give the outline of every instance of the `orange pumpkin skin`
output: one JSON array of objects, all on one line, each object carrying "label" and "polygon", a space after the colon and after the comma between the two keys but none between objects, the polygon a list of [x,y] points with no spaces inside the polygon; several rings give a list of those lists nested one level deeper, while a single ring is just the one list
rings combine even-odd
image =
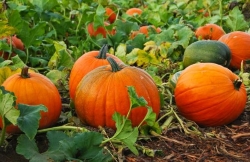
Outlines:
[{"label": "orange pumpkin skin", "polygon": [[156,27],[152,25],[150,26],[141,26],[139,29],[139,31],[136,31],[132,32],[130,38],[133,39],[137,34],[141,33],[145,35],[147,38],[148,36],[148,34],[150,29],[148,28],[154,28],[152,29],[156,31],[156,33],[160,33],[161,32],[161,28],[158,27],[157,29]]},{"label": "orange pumpkin skin", "polygon": [[[128,96],[127,86],[133,86],[135,89],[138,96],[143,97],[148,103],[156,114],[158,116],[160,109],[160,99],[159,95],[158,90],[152,78],[143,70],[136,67],[126,66],[122,63],[118,65],[121,70],[113,72],[110,65],[100,67],[95,69],[86,75],[80,82],[76,92],[75,103],[75,109],[78,116],[80,120],[94,127],[100,126],[104,127],[106,126],[115,129],[115,123],[112,119],[112,115],[117,112],[123,115],[127,115],[130,105],[129,94]],[[143,107],[139,107],[132,110],[129,118],[131,121],[133,126],[137,126],[142,121],[145,116],[147,112],[147,108]]]},{"label": "orange pumpkin skin", "polygon": [[[87,29],[90,36],[95,37],[100,34],[104,37],[102,38],[106,38],[107,37],[107,33],[108,34],[114,35],[115,34],[115,30],[114,29],[110,31],[106,31],[106,29],[102,26],[97,27],[97,29],[94,28],[94,24],[93,23],[89,23],[87,26]],[[104,22],[105,27],[106,26],[111,25],[107,22]]]},{"label": "orange pumpkin skin", "polygon": [[222,27],[219,26],[215,24],[207,24],[205,25],[200,27],[196,29],[195,34],[195,35],[199,40],[199,38],[207,40],[209,39],[210,40],[217,40],[222,36],[226,34]]},{"label": "orange pumpkin skin", "polygon": [[110,57],[114,58],[117,62],[122,62],[119,58],[111,54],[107,53],[107,46],[103,46],[103,48],[99,51],[91,51],[84,54],[80,57],[78,59],[74,64],[71,70],[70,76],[69,79],[69,89],[70,97],[73,101],[75,97],[76,88],[78,85],[78,84],[85,75],[92,70],[100,66],[107,65],[109,64],[107,60],[106,61],[106,57]]},{"label": "orange pumpkin skin", "polygon": [[[10,39],[10,35],[9,37],[4,37],[7,39],[7,43],[10,44],[10,41],[11,41],[12,41],[12,45],[13,47],[18,49],[20,50],[24,50],[24,45],[22,41],[20,40],[22,39],[17,38],[17,36],[15,35],[11,37],[11,40]],[[6,61],[9,57],[9,53],[1,51],[0,52],[0,57],[3,57]],[[11,53],[10,57],[12,57],[16,55],[15,53]]]},{"label": "orange pumpkin skin", "polygon": [[132,16],[137,15],[141,15],[142,14],[142,10],[139,8],[131,8],[127,10],[126,13],[127,15]]},{"label": "orange pumpkin skin", "polygon": [[[41,104],[47,107],[47,112],[41,112],[41,118],[39,123],[39,127],[40,129],[48,127],[54,125],[57,121],[60,115],[61,111],[61,98],[59,93],[56,87],[55,86],[48,78],[41,74],[33,72],[32,72],[30,73],[29,74],[29,78],[24,78],[19,74],[15,74],[10,77],[6,80],[4,82],[2,85],[7,90],[14,93],[17,99],[16,100],[16,105],[20,103],[22,104],[33,105],[39,105]],[[16,126],[12,125],[8,125],[6,129],[7,133],[19,133],[20,129]],[[0,126],[2,129],[2,119],[0,119]]]},{"label": "orange pumpkin skin", "polygon": [[197,63],[190,66],[183,70],[177,82],[176,87],[174,92],[176,104],[179,111],[182,115],[188,119],[193,121],[200,125],[205,126],[219,126],[231,123],[233,121],[243,112],[246,104],[247,98],[246,90],[244,84],[240,84],[243,82],[235,81],[240,78],[227,68],[217,64],[213,63]]},{"label": "orange pumpkin skin", "polygon": [[117,16],[115,12],[110,8],[106,7],[108,8],[105,8],[107,18],[108,16],[108,20],[110,23],[114,23],[115,19],[116,21],[116,16]]},{"label": "orange pumpkin skin", "polygon": [[241,62],[245,63],[245,61],[250,59],[250,47],[249,49],[250,43],[250,34],[240,31],[233,31],[235,32],[231,32],[221,37],[218,41],[220,41],[226,44],[229,48],[231,52],[231,62],[229,66],[230,68],[235,69],[240,69],[241,67]]}]

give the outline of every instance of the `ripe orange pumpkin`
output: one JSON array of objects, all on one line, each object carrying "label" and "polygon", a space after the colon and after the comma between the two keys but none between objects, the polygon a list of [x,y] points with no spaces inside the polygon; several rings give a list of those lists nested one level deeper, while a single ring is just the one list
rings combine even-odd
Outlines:
[{"label": "ripe orange pumpkin", "polygon": [[[90,23],[87,25],[87,29],[90,36],[94,37],[98,35],[99,34],[100,34],[104,37],[102,38],[106,38],[107,34],[115,35],[113,34],[115,34],[115,30],[113,29],[109,31],[106,30],[105,27],[102,26],[97,27],[97,29],[94,28],[94,24],[92,23]],[[107,22],[104,22],[104,25],[106,26],[111,25]]]},{"label": "ripe orange pumpkin", "polygon": [[[21,72],[21,76],[20,74],[15,74],[5,80],[2,86],[4,86],[6,90],[14,93],[17,99],[15,104],[23,103],[21,104],[34,105],[39,105],[41,104],[47,107],[48,111],[46,112],[41,112],[41,117],[39,125],[39,129],[44,128],[54,125],[57,121],[60,115],[61,111],[61,98],[59,93],[56,87],[48,78],[43,75],[39,73],[32,72],[28,73],[28,67],[24,67]],[[9,133],[16,133],[20,132],[19,128],[18,127],[13,125],[9,125],[5,130]],[[0,122],[0,126],[2,129],[2,122]]]},{"label": "ripe orange pumpkin", "polygon": [[[9,35],[9,37],[4,37],[0,39],[2,39],[6,38],[7,39],[7,43],[10,44],[10,40],[11,41],[13,48],[16,48],[20,50],[24,50],[24,45],[22,41],[15,35],[13,36],[11,36],[11,40]],[[6,61],[9,57],[9,53],[1,51],[0,52],[0,57],[3,57]],[[17,54],[13,53],[12,53],[10,57],[14,56]]]},{"label": "ripe orange pumpkin", "polygon": [[105,9],[106,13],[107,18],[108,16],[108,20],[111,24],[112,23],[116,20],[116,16],[117,16],[115,12],[110,8],[106,7]]},{"label": "ripe orange pumpkin", "polygon": [[131,8],[127,10],[126,13],[127,15],[132,16],[137,15],[141,15],[143,11],[139,8]]},{"label": "ripe orange pumpkin", "polygon": [[245,63],[245,61],[250,59],[250,47],[249,49],[250,43],[250,34],[242,31],[234,31],[222,36],[219,40],[220,41],[226,44],[229,48],[231,52],[231,62],[229,66],[232,69],[240,69],[241,65],[241,62]]},{"label": "ripe orange pumpkin", "polygon": [[231,123],[243,112],[246,104],[247,99],[247,95],[246,90],[244,85],[238,76],[228,69],[220,65],[213,63],[197,63],[187,67],[187,68],[183,70],[178,79],[174,93],[175,97],[176,104],[179,111],[182,115],[188,119],[193,121],[200,125],[205,126],[219,126]]},{"label": "ripe orange pumpkin", "polygon": [[69,79],[69,89],[70,97],[73,101],[75,97],[76,86],[77,88],[78,84],[85,75],[92,70],[100,66],[107,65],[109,64],[107,60],[106,61],[106,57],[110,57],[114,58],[117,62],[122,62],[119,58],[111,54],[107,53],[108,47],[109,46],[105,45],[99,50],[101,51],[91,51],[84,54],[80,57],[78,59],[74,64],[71,70],[70,76]]},{"label": "ripe orange pumpkin", "polygon": [[160,33],[161,32],[161,28],[158,27],[157,29],[155,26],[151,25],[149,26],[141,26],[139,29],[139,31],[134,31],[132,32],[130,37],[131,39],[135,37],[137,34],[141,33],[145,35],[147,38],[148,36],[148,34],[150,29],[148,28],[150,28],[156,31],[156,33]]},{"label": "ripe orange pumpkin", "polygon": [[196,29],[195,34],[196,37],[199,38],[207,40],[209,39],[210,40],[217,40],[222,36],[226,34],[222,27],[218,26],[220,25],[214,24],[207,24],[205,25],[200,27]]},{"label": "ripe orange pumpkin", "polygon": [[[150,75],[143,70],[137,67],[127,66],[122,63],[118,64],[110,57],[108,57],[109,65],[99,67],[90,72],[82,79],[77,88],[75,99],[75,109],[78,116],[80,120],[94,127],[102,126],[106,126],[115,129],[115,123],[112,119],[112,115],[117,112],[123,115],[127,115],[130,107],[130,102],[127,89],[127,86],[133,86],[135,89],[137,94],[145,99],[152,108],[158,117],[160,109],[160,99],[157,87],[154,82]],[[138,126],[144,118],[147,112],[147,108],[143,107],[139,107],[132,110],[129,118],[131,121],[133,126]]]}]

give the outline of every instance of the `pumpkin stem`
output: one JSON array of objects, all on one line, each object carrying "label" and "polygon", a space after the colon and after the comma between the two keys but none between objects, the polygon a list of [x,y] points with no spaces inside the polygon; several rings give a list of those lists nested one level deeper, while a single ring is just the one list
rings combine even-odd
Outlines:
[{"label": "pumpkin stem", "polygon": [[96,58],[101,59],[106,59],[106,55],[108,50],[108,45],[106,44],[104,44],[100,50],[97,56],[96,57]]},{"label": "pumpkin stem", "polygon": [[239,90],[243,81],[241,80],[243,79],[236,79],[234,82],[234,88],[237,90]]},{"label": "pumpkin stem", "polygon": [[28,72],[29,67],[28,66],[24,66],[22,69],[21,73],[21,77],[24,78],[30,78],[30,76]]},{"label": "pumpkin stem", "polygon": [[121,69],[117,63],[113,58],[109,57],[107,57],[107,60],[111,66],[112,72],[116,72],[121,70]]}]

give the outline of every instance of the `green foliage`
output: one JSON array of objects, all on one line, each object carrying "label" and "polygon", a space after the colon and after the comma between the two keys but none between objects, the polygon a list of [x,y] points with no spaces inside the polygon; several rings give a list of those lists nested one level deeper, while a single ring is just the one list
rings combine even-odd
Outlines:
[{"label": "green foliage", "polygon": [[239,9],[240,8],[236,7],[234,8],[233,9],[233,10],[229,12],[228,18],[226,20],[226,24],[231,30],[232,31],[243,31],[248,29],[249,27],[249,23],[246,22],[243,15]]},{"label": "green foliage", "polygon": [[105,153],[102,147],[100,147],[101,141],[103,140],[103,136],[99,133],[95,132],[76,133],[69,137],[66,133],[59,131],[47,131],[47,137],[49,144],[48,150],[42,153],[40,153],[36,144],[35,139],[30,139],[24,135],[20,135],[18,138],[18,145],[16,149],[17,153],[21,154],[27,159],[32,162],[39,161],[46,161],[50,160],[59,161],[77,160],[84,161],[90,161],[94,162],[101,161],[106,161],[111,160],[110,154]]}]

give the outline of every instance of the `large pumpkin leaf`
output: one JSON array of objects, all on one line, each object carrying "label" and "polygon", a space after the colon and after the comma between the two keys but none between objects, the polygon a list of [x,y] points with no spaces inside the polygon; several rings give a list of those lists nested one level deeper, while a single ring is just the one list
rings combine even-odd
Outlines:
[{"label": "large pumpkin leaf", "polygon": [[37,132],[37,130],[39,126],[39,121],[41,117],[40,112],[43,111],[47,112],[47,108],[43,105],[37,105],[35,106],[22,104],[18,104],[18,110],[20,110],[20,115],[17,120],[17,124],[20,129],[26,134],[28,138],[33,139],[35,136]]},{"label": "large pumpkin leaf", "polygon": [[103,137],[100,133],[96,132],[73,133],[70,137],[66,133],[59,131],[47,131],[47,137],[49,144],[48,150],[42,153],[39,152],[34,139],[30,140],[27,136],[23,135],[18,137],[18,145],[16,149],[17,153],[21,154],[27,159],[33,162],[38,161],[45,161],[49,159],[56,161],[90,161],[95,162],[110,161],[112,157],[108,154],[105,154],[103,149],[100,145],[103,139]]},{"label": "large pumpkin leaf", "polygon": [[232,31],[241,31],[245,30],[249,27],[249,23],[246,22],[244,18],[244,16],[241,12],[238,7],[234,7],[232,11],[229,12],[229,16],[226,20],[227,27],[228,26],[231,30]]}]

